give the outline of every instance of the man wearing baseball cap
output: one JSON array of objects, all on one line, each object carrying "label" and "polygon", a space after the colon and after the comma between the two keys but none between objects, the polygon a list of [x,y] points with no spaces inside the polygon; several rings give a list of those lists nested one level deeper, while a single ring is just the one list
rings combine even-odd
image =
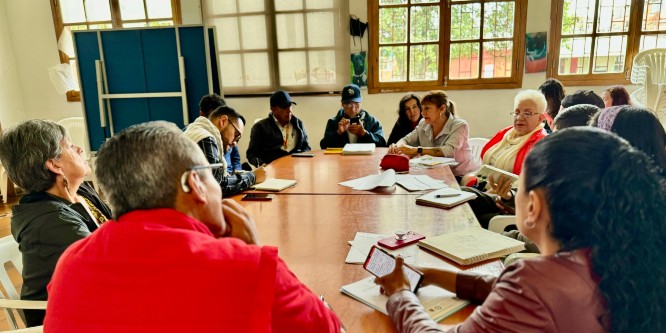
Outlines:
[{"label": "man wearing baseball cap", "polygon": [[348,143],[374,143],[379,147],[386,147],[386,143],[381,123],[361,108],[362,97],[360,88],[354,84],[346,85],[342,90],[342,97],[341,101],[342,107],[335,116],[327,121],[324,137],[320,142],[321,149],[325,149],[331,147],[343,147]]},{"label": "man wearing baseball cap", "polygon": [[270,112],[268,117],[256,123],[252,128],[250,142],[246,154],[248,161],[255,166],[259,166],[263,164],[267,164],[278,158],[294,153],[311,151],[306,131],[302,121],[293,115],[293,105],[298,104],[291,100],[290,96],[286,91],[278,90],[273,93],[270,98]]}]

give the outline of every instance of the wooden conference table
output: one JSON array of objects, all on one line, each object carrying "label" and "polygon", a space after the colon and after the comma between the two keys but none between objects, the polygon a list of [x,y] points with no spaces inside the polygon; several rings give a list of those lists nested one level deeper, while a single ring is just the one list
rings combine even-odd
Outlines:
[{"label": "wooden conference table", "polygon": [[[280,256],[303,283],[317,295],[322,294],[331,305],[349,332],[395,332],[389,317],[339,292],[341,286],[360,280],[371,275],[361,265],[345,264],[345,259],[350,248],[347,241],[354,239],[356,231],[391,234],[396,230],[413,230],[429,237],[479,225],[467,203],[448,210],[416,205],[415,198],[425,192],[409,192],[398,186],[376,191],[359,191],[337,184],[342,181],[358,178],[379,172],[379,162],[386,152],[386,148],[378,148],[373,156],[356,156],[324,155],[323,151],[316,151],[314,159],[287,156],[275,161],[266,167],[269,177],[285,179],[297,179],[297,186],[280,191],[271,202],[241,201],[242,194],[234,196],[254,217],[262,245],[278,246]],[[426,174],[454,186],[456,183],[448,165],[430,169],[411,168],[411,174]],[[429,265],[459,267],[420,249],[417,261],[419,265]],[[472,312],[474,306],[469,306],[444,320],[442,324],[453,324],[461,322]]]}]

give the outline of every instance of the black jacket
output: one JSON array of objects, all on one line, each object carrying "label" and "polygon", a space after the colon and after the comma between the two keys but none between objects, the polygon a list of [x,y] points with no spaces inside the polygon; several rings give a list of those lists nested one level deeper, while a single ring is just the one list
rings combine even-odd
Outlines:
[{"label": "black jacket", "polygon": [[[240,174],[229,174],[225,176],[225,169],[217,169],[213,169],[213,174],[215,178],[220,185],[223,197],[227,197],[248,189],[254,184],[256,179],[253,173],[249,172]],[[209,163],[212,164],[221,163],[224,158],[224,155],[220,153],[215,139],[211,136],[201,140],[196,144],[200,147]]]},{"label": "black jacket", "polygon": [[289,152],[281,149],[284,139],[281,131],[273,118],[272,113],[269,113],[268,117],[259,121],[252,127],[250,143],[246,152],[246,156],[249,162],[256,166],[269,163],[276,159],[293,153],[310,151],[311,147],[309,146],[308,137],[302,121],[293,115],[291,118],[290,123],[298,138],[295,147]]},{"label": "black jacket", "polygon": [[[37,192],[28,194],[21,198],[18,205],[13,207],[13,215],[11,219],[11,231],[13,236],[19,244],[19,248],[22,253],[23,264],[21,298],[27,300],[47,300],[47,292],[46,287],[50,280],[58,260],[67,247],[76,241],[85,237],[98,228],[95,222],[81,203],[72,204],[64,199],[45,192]],[[87,183],[82,183],[77,193],[91,201],[106,217],[111,218],[111,211],[92,188]],[[44,317],[44,311],[24,311],[28,326],[41,325]]]}]

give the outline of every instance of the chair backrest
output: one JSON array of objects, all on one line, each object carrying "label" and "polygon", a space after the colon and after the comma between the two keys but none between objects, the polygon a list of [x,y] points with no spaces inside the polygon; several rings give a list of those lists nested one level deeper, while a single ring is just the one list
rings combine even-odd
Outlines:
[{"label": "chair backrest", "polygon": [[481,159],[481,153],[483,148],[490,140],[486,138],[471,138],[467,140],[472,154],[473,162],[474,164],[478,165],[482,164]]},{"label": "chair backrest", "polygon": [[516,217],[513,215],[499,215],[492,217],[490,221],[489,220],[488,230],[498,233],[502,233],[508,225],[516,225]]},{"label": "chair backrest", "polygon": [[[4,294],[0,293],[0,298],[18,300],[20,297],[9,276],[7,268],[5,265],[10,262],[20,274],[23,268],[22,259],[22,255],[19,250],[19,246],[12,236],[7,236],[0,238],[0,282],[5,292]],[[2,308],[7,318],[9,325],[14,329],[18,328],[18,318],[13,311]],[[25,322],[22,311],[18,310],[18,315],[24,323]]]},{"label": "chair backrest", "polygon": [[83,156],[87,161],[89,157],[88,150],[87,137],[85,125],[83,117],[71,117],[69,118],[65,118],[57,122],[57,123],[65,128],[67,132],[67,135],[72,143],[78,145],[84,149]]},{"label": "chair backrest", "polygon": [[656,48],[654,49],[650,49],[640,52],[634,57],[631,76],[631,82],[637,84],[666,84],[666,48]]}]

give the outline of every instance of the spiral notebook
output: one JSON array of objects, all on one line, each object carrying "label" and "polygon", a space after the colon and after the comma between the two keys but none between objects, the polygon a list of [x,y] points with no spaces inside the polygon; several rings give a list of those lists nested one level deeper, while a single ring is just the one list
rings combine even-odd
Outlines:
[{"label": "spiral notebook", "polygon": [[473,227],[467,229],[434,237],[430,237],[423,240],[419,241],[418,246],[422,247],[441,255],[461,265],[468,265],[490,259],[497,258],[524,250],[525,247],[523,242],[516,240],[488,230],[477,227]]},{"label": "spiral notebook", "polygon": [[449,187],[446,187],[441,189],[430,192],[416,198],[416,203],[422,205],[444,208],[449,208],[464,203],[477,197],[475,193],[463,191]]}]

